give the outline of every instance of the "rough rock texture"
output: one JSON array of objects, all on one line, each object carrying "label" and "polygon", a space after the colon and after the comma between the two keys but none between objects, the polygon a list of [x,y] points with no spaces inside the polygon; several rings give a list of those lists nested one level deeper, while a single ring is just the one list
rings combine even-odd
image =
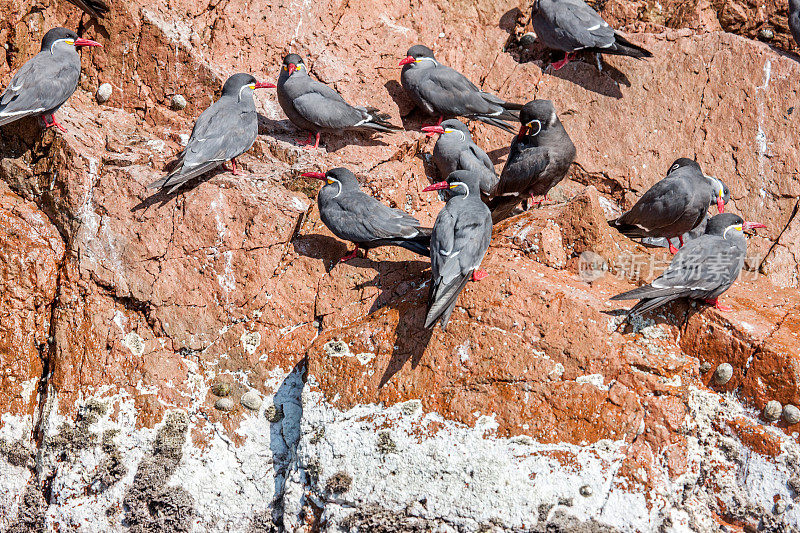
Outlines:
[{"label": "rough rock texture", "polygon": [[[607,57],[602,75],[589,57],[552,74],[543,71],[549,54],[519,47],[529,6],[523,4],[378,1],[198,4],[182,0],[150,0],[132,6],[117,2],[102,23],[91,22],[67,2],[2,0],[0,86],[33,54],[44,31],[55,24],[76,27],[105,46],[84,53],[81,87],[58,113],[69,132],[41,131],[33,118],[0,130],[0,530],[155,531],[682,531],[727,526],[782,531],[800,526],[797,427],[757,418],[768,401],[800,404],[798,161],[794,110],[800,85],[797,58],[721,29],[754,36],[769,20],[779,47],[788,42],[777,2],[604,2],[600,9],[656,55],[651,61]],[[441,204],[435,195],[419,193],[435,173],[427,159],[434,143],[415,130],[426,121],[400,91],[397,62],[417,41],[432,45],[439,58],[508,100],[552,99],[579,151],[570,179],[551,194],[557,202],[498,224],[485,265],[491,276],[463,291],[447,334],[421,330],[429,274],[427,262],[403,250],[385,249],[337,266],[346,249],[321,223],[315,205],[316,186],[299,173],[343,165],[355,170],[369,192],[431,224]],[[723,299],[735,309],[726,314],[681,301],[626,327],[610,296],[656,276],[670,259],[664,250],[645,249],[611,231],[604,221],[630,204],[680,156],[690,156],[732,188],[731,210],[770,226],[751,239],[747,273]],[[282,56],[290,50],[305,55],[315,77],[338,88],[349,100],[386,110],[409,131],[372,138],[359,134],[324,136],[320,151],[299,150],[292,139],[305,136],[286,120],[269,91],[257,94],[262,136],[240,162],[247,175],[215,174],[172,196],[146,190],[184,143],[194,118],[213,99],[226,75],[242,70],[274,82]],[[510,138],[499,130],[473,124],[474,137],[502,168]],[[730,362],[734,376],[723,387],[712,383],[713,368]],[[112,83],[112,97],[101,106],[93,96],[101,83]],[[264,400],[256,409],[242,406],[242,396],[255,393]],[[176,93],[187,98],[185,110],[171,109]]]}]

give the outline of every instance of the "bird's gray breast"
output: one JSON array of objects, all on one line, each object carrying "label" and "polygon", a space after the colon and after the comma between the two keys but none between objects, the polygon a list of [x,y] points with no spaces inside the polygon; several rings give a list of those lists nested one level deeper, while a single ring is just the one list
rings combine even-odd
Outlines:
[{"label": "bird's gray breast", "polygon": [[287,77],[283,83],[279,80],[277,93],[279,104],[290,121],[299,128],[313,131],[317,131],[317,126],[303,117],[294,105],[294,99],[300,97],[305,93],[303,81],[307,81],[303,77],[294,75]]},{"label": "bird's gray breast", "polygon": [[433,69],[428,69],[417,67],[406,66],[401,73],[401,84],[414,102],[424,112],[431,115],[437,114],[435,108],[428,100],[422,88],[424,82],[428,75],[428,71]]}]

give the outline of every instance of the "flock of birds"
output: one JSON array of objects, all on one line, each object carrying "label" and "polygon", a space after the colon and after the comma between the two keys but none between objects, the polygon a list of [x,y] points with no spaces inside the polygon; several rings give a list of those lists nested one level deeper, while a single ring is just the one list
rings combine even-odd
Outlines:
[{"label": "flock of birds", "polygon": [[[435,124],[421,128],[427,135],[438,135],[432,158],[444,180],[428,186],[424,191],[442,191],[447,200],[432,228],[423,228],[417,219],[362,192],[353,173],[344,168],[302,174],[326,182],[317,195],[321,219],[335,235],[356,245],[342,261],[355,257],[358,251],[394,244],[430,258],[432,276],[425,328],[434,327],[439,321],[444,331],[459,295],[469,280],[479,281],[487,274],[479,268],[490,244],[493,224],[546,199],[549,191],[566,177],[577,151],[550,100],[536,100],[520,105],[483,91],[457,71],[437,61],[430,48],[416,44],[400,62],[402,86],[421,111],[439,119]],[[640,300],[628,313],[641,313],[681,297],[700,299],[725,310],[717,298],[734,283],[744,263],[747,245],[744,232],[765,226],[724,211],[730,192],[720,180],[704,174],[696,161],[680,157],[669,169],[666,177],[652,186],[630,210],[608,224],[630,237],[644,239],[665,238],[674,257],[666,271],[653,282],[611,298]],[[148,186],[172,192],[189,181],[230,161],[232,173],[237,174],[236,157],[249,150],[257,137],[258,125],[253,90],[276,87],[279,104],[292,123],[309,133],[305,144],[318,148],[321,134],[352,129],[386,133],[402,129],[389,123],[389,116],[374,108],[349,105],[337,91],[312,78],[301,56],[289,53],[283,61],[277,85],[258,81],[246,73],[233,74],[224,84],[221,97],[200,115],[173,171]],[[45,126],[62,128],[53,115],[77,88],[80,72],[79,47],[101,45],[64,28],[53,28],[43,36],[41,51],[18,70],[0,97],[0,126],[28,116],[41,116]],[[539,40],[549,48],[562,51],[565,58],[551,66],[559,69],[579,52],[622,55],[638,58],[652,57],[652,53],[622,37],[582,0],[534,0],[532,22]],[[477,120],[514,134],[506,164],[498,177],[487,153],[474,143],[466,125],[452,116]],[[800,0],[791,0],[790,26],[800,34]],[[79,2],[98,12],[101,1]],[[716,207],[718,214],[708,219],[708,208]],[[673,246],[677,237],[681,248]]]}]

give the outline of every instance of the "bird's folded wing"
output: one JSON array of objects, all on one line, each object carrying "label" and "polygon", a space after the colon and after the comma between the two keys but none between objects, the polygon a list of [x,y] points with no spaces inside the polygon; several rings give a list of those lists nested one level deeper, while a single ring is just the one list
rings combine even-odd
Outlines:
[{"label": "bird's folded wing", "polygon": [[39,54],[26,63],[12,79],[0,100],[0,114],[9,114],[24,112],[35,113],[52,109],[61,105],[76,89],[80,73],[79,64],[61,63],[53,61],[47,61],[47,56]]},{"label": "bird's folded wing", "polygon": [[[475,144],[471,144],[469,147],[469,151],[479,163],[493,174],[496,174],[495,167],[491,160],[486,153]],[[483,169],[475,168],[475,172],[483,172]],[[473,170],[472,168],[461,167],[469,170]],[[462,159],[463,157],[463,151],[462,153]]]},{"label": "bird's folded wing", "polygon": [[317,92],[308,92],[293,99],[294,108],[308,121],[320,127],[333,129],[351,127],[364,119],[365,113],[348,104],[342,98],[332,98]]},{"label": "bird's folded wing", "polygon": [[692,188],[687,186],[683,179],[677,179],[665,178],[651,187],[630,210],[625,213],[617,220],[621,223],[638,226],[646,231],[650,231],[669,226],[679,220],[685,213],[691,202]]},{"label": "bird's folded wing", "polygon": [[614,30],[600,17],[598,13],[582,1],[558,2],[555,12],[552,17],[555,23],[555,30],[561,38],[572,40],[574,49],[585,48],[607,48],[613,45],[616,39]]},{"label": "bird's folded wing", "polygon": [[654,289],[678,289],[700,291],[712,291],[731,282],[737,277],[744,258],[740,249],[732,245],[722,237],[707,235],[689,242],[677,253],[664,273],[651,284]]},{"label": "bird's folded wing", "polygon": [[494,194],[496,196],[505,194],[518,193],[528,188],[548,166],[550,159],[548,150],[543,147],[521,147],[513,147],[506,164],[502,172]]},{"label": "bird's folded wing", "polygon": [[434,69],[430,69],[427,76],[419,85],[419,89],[423,97],[434,104],[438,109],[445,110],[450,114],[465,116],[480,114],[490,114],[502,112],[502,108],[497,104],[491,103],[484,98],[482,92],[470,81],[460,73],[449,67],[439,66]]}]

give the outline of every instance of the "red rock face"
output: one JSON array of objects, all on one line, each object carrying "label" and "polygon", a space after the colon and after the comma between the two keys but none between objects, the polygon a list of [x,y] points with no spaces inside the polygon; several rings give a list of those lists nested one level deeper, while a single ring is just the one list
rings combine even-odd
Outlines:
[{"label": "red rock face", "polygon": [[[553,74],[543,71],[549,54],[518,47],[529,6],[511,3],[295,2],[280,5],[154,1],[131,6],[114,2],[102,24],[91,23],[68,3],[0,0],[0,41],[9,45],[0,57],[0,87],[37,50],[44,30],[55,25],[79,26],[105,48],[84,51],[81,87],[58,113],[68,132],[41,132],[34,119],[0,129],[0,415],[30,416],[30,445],[43,449],[33,493],[49,483],[53,496],[48,520],[65,528],[84,521],[101,531],[130,519],[121,503],[166,489],[138,486],[137,469],[163,465],[192,496],[193,515],[205,528],[245,529],[259,517],[291,523],[289,477],[300,468],[310,476],[296,492],[316,491],[321,507],[302,511],[304,524],[317,524],[348,497],[322,494],[330,472],[312,482],[316,431],[303,417],[299,386],[284,376],[296,367],[333,418],[366,405],[390,410],[419,399],[423,413],[442,417],[412,427],[432,440],[456,427],[478,428],[478,421],[492,419],[498,441],[530,437],[537,445],[565,447],[530,453],[578,471],[584,453],[613,440],[618,458],[600,461],[612,475],[604,489],[646,493],[646,508],[661,508],[659,489],[724,464],[698,459],[695,395],[732,392],[749,408],[800,403],[798,356],[798,161],[794,115],[800,70],[794,58],[720,28],[752,37],[770,25],[776,46],[790,49],[782,5],[701,2],[603,2],[603,16],[636,34],[630,37],[653,52],[652,60],[607,57],[602,75],[589,57]],[[484,266],[491,276],[464,289],[447,331],[422,329],[430,264],[405,250],[381,249],[346,264],[336,264],[348,247],[321,223],[315,203],[316,186],[299,175],[343,165],[355,171],[367,192],[431,225],[442,203],[422,190],[436,173],[424,160],[434,144],[416,130],[426,121],[400,89],[398,61],[416,42],[430,44],[441,61],[461,70],[482,87],[512,100],[552,99],[579,152],[569,179],[551,194],[557,202],[497,224]],[[655,277],[670,259],[664,250],[645,249],[608,228],[612,212],[629,207],[680,156],[696,157],[705,172],[723,180],[733,192],[728,209],[769,226],[749,241],[748,273],[722,298],[735,309],[727,314],[680,301],[626,329],[609,297]],[[240,162],[247,175],[213,174],[176,195],[155,194],[145,186],[159,177],[226,76],[242,70],[274,82],[284,53],[304,54],[314,76],[338,89],[348,100],[384,109],[408,131],[372,138],[359,134],[329,135],[317,151],[298,150],[293,137],[305,137],[284,118],[271,91],[258,93],[261,137]],[[750,413],[717,410],[702,452],[717,453],[728,437],[763,456],[778,456],[795,438],[797,426],[764,429]],[[740,494],[723,491],[715,479],[694,484],[704,514],[746,525],[754,519],[729,510]],[[236,510],[215,508],[204,488],[219,448],[232,450],[235,482],[215,478],[216,499],[244,493]],[[502,168],[510,138],[505,132],[473,123],[473,137]],[[110,473],[83,487],[71,480],[96,479],[78,451],[101,449]],[[608,273],[587,283],[583,252],[607,264]],[[734,377],[722,386],[710,381],[718,364],[731,363]],[[240,401],[252,389],[269,402],[254,413]],[[109,103],[100,106],[91,95],[105,81],[114,87]],[[175,93],[189,101],[183,112],[169,108]],[[602,517],[606,522],[635,529],[624,517]],[[76,508],[100,509],[87,519]],[[268,460],[275,472],[263,477]]]}]

